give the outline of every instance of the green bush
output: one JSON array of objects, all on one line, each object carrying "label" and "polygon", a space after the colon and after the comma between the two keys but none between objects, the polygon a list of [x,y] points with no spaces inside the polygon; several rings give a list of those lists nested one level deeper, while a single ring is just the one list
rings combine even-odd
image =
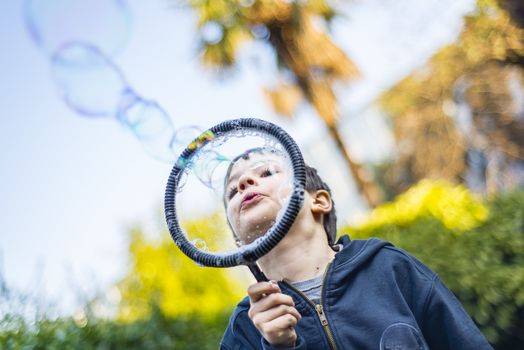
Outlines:
[{"label": "green bush", "polygon": [[489,216],[474,227],[463,231],[444,225],[441,216],[424,213],[408,221],[390,220],[379,225],[375,225],[368,223],[360,228],[347,228],[353,238],[377,237],[389,241],[411,253],[439,274],[447,285],[461,301],[468,312],[488,339],[498,349],[524,349],[524,338],[521,333],[524,328],[524,191],[519,190],[488,201]]},{"label": "green bush", "polygon": [[[71,318],[52,320],[44,319],[37,321],[35,325],[30,325],[21,320],[9,320],[10,325],[9,330],[0,328],[0,348],[7,350],[64,350],[91,349],[99,350],[122,349],[135,350],[152,349],[192,349],[197,350],[216,349],[228,322],[229,312],[225,312],[210,318],[204,319],[198,316],[168,318],[158,308],[154,308],[150,318],[129,323],[125,323],[91,318],[85,323],[80,323]],[[14,323],[18,323],[16,327],[12,327]],[[3,323],[7,322],[5,316]]]}]

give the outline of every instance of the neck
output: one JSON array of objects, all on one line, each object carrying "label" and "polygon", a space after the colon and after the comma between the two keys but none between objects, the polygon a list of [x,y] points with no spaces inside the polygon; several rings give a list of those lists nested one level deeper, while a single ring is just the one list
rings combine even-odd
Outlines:
[{"label": "neck", "polygon": [[300,229],[300,227],[294,228],[285,236],[281,242],[266,255],[259,260],[260,266],[268,278],[274,280],[285,280],[293,282],[309,279],[324,273],[328,263],[334,258],[335,253],[328,244],[325,231],[322,226],[317,226],[309,232]]}]

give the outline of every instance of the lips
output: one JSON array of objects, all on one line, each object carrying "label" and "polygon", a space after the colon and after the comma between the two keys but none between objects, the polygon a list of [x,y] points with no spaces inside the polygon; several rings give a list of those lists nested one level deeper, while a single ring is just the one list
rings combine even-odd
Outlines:
[{"label": "lips", "polygon": [[263,195],[259,193],[255,192],[252,192],[245,194],[241,202],[240,209],[244,209],[251,205],[256,203],[262,199],[263,197]]}]

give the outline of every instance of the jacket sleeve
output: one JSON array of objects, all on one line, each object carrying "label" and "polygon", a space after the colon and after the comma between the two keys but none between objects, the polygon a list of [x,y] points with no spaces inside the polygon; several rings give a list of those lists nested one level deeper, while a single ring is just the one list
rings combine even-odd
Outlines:
[{"label": "jacket sleeve", "polygon": [[262,349],[261,340],[261,335],[252,324],[247,317],[245,317],[246,312],[235,312],[231,318],[220,344],[220,350],[231,350],[254,349]]},{"label": "jacket sleeve", "polygon": [[295,346],[291,348],[276,348],[272,346],[263,338],[262,339],[262,346],[263,350],[307,350],[307,347],[305,341],[298,335],[297,341]]},{"label": "jacket sleeve", "polygon": [[481,350],[493,349],[472,320],[463,308],[461,304],[453,294],[443,283],[438,276],[435,275],[432,287],[427,297],[425,309],[424,332],[424,336],[428,344],[431,349],[440,349]]}]

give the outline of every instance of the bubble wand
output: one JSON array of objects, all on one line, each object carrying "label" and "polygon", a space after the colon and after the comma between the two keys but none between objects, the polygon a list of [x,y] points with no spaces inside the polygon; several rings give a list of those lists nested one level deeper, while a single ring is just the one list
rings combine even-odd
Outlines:
[{"label": "bubble wand", "polygon": [[[198,264],[210,267],[231,267],[241,265],[246,265],[258,281],[264,281],[268,280],[256,263],[258,259],[266,254],[278,244],[288,232],[293,224],[303,204],[305,183],[305,167],[302,155],[299,148],[293,139],[281,128],[269,122],[253,118],[243,118],[223,122],[207,130],[190,143],[180,155],[169,176],[165,193],[165,213],[168,229],[173,240],[182,252]],[[196,247],[188,240],[187,235],[180,226],[177,211],[176,199],[184,172],[201,148],[216,138],[239,130],[254,131],[274,138],[281,143],[291,162],[293,174],[293,188],[286,208],[283,214],[279,216],[276,223],[263,236],[234,252],[214,253],[201,250]]]}]

